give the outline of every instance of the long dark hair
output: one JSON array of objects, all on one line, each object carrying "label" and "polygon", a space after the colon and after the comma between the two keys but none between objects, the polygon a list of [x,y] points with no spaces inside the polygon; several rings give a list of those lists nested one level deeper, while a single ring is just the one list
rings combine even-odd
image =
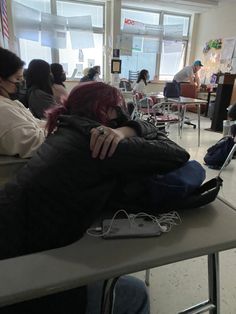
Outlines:
[{"label": "long dark hair", "polygon": [[27,71],[26,78],[26,84],[28,89],[32,87],[35,87],[49,94],[53,95],[52,88],[52,79],[50,73],[50,65],[46,61],[39,59],[33,59],[29,64]]},{"label": "long dark hair", "polygon": [[47,112],[47,128],[49,135],[55,129],[59,115],[63,114],[76,115],[86,117],[101,123],[105,125],[109,125],[109,121],[108,112],[111,108],[117,109],[117,107],[121,108],[127,113],[127,108],[124,99],[122,95],[118,89],[102,82],[91,81],[80,84],[73,89],[64,105],[65,106],[55,107],[51,109]]},{"label": "long dark hair", "polygon": [[147,78],[148,70],[144,69],[142,69],[139,74],[137,81],[138,84],[142,79],[144,81],[145,85],[147,85],[146,76]]},{"label": "long dark hair", "polygon": [[51,69],[51,71],[53,75],[53,79],[54,83],[61,85],[65,87],[64,83],[63,83],[66,79],[65,73],[63,69],[63,66],[61,64],[57,63],[52,63],[50,67]]}]

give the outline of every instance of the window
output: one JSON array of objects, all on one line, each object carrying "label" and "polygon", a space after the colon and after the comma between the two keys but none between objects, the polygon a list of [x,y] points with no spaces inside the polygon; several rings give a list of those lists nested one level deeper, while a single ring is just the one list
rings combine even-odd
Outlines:
[{"label": "window", "polygon": [[[57,14],[61,16],[69,17],[78,16],[91,16],[92,21],[93,33],[94,48],[86,48],[79,50],[72,49],[71,44],[69,33],[67,31],[67,45],[66,49],[59,49],[59,62],[64,64],[63,65],[67,73],[68,77],[71,77],[74,71],[76,73],[75,77],[83,77],[83,69],[96,65],[100,65],[101,69],[101,75],[103,72],[103,46],[104,38],[103,40],[104,26],[104,5],[86,4],[77,2],[73,2],[61,1],[57,0]],[[77,72],[74,70],[77,69]]]},{"label": "window", "polygon": [[[30,61],[37,58],[43,59],[48,62],[50,63],[52,62],[51,55],[51,50],[49,47],[45,47],[41,46],[40,41],[38,42],[19,38],[19,43],[21,59],[25,61],[27,67]],[[17,0],[17,2],[28,7],[41,11],[41,12],[50,13],[50,0],[43,0],[39,1],[29,0]]]},{"label": "window", "polygon": [[[125,35],[129,32],[130,41],[126,40],[127,46],[131,40],[133,45],[128,49],[124,55],[121,43],[122,76],[128,78],[129,71],[139,71],[142,69],[146,69],[149,71],[151,79],[157,76],[159,80],[172,80],[174,74],[180,70],[184,65],[185,58],[188,40],[190,17],[186,16],[171,14],[166,14],[163,12],[152,12],[123,8],[121,12],[121,26],[122,34]],[[171,28],[174,24],[177,27]],[[133,28],[130,26],[127,24],[132,24]],[[152,34],[152,26],[154,31]],[[158,30],[160,33],[158,36]]]},{"label": "window", "polygon": [[[91,40],[94,44],[93,48],[79,49],[81,48],[72,49],[71,39],[69,31],[66,32],[67,45],[65,49],[58,49],[41,46],[41,31],[39,37],[39,41],[37,41],[19,38],[20,54],[22,59],[28,64],[33,58],[41,58],[50,63],[55,62],[60,62],[66,70],[68,76],[71,77],[74,72],[76,78],[83,76],[83,69],[95,65],[100,65],[102,74],[103,70],[103,54],[104,32],[104,5],[102,4],[87,3],[78,1],[44,0],[40,1],[30,0],[16,0],[21,4],[44,13],[51,13],[51,4],[56,5],[57,15],[65,17],[87,16],[91,17],[92,27],[89,31]],[[86,35],[83,40],[87,40]],[[14,17],[14,11],[13,13],[13,19]]]},{"label": "window", "polygon": [[179,50],[175,52],[165,52],[165,46],[163,43],[163,48],[162,50],[160,63],[159,80],[164,80],[168,81],[172,80],[174,75],[181,69],[183,68],[184,64],[184,60],[186,48],[186,42],[176,42],[176,43],[181,45],[181,50]]},{"label": "window", "polygon": [[183,25],[183,36],[188,36],[189,31],[189,27],[190,17],[186,16],[180,16],[176,15],[164,14],[164,20],[163,24],[166,25]]}]

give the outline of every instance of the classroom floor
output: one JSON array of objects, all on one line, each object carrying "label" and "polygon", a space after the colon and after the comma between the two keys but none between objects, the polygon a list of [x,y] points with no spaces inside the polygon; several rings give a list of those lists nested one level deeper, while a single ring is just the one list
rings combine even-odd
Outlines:
[{"label": "classroom floor", "polygon": [[[151,306],[151,314],[175,314],[184,309],[206,300],[208,296],[207,267],[207,257],[200,257],[176,263],[170,265],[152,269],[150,276],[150,289],[149,287]],[[220,314],[236,314],[236,283],[235,279],[236,271],[236,249],[225,251],[220,253],[220,283],[221,287],[220,294]],[[197,148],[197,129],[194,130],[191,126],[184,125],[182,140],[177,137],[177,128],[173,125],[170,130],[170,138],[186,149],[191,155],[191,159],[195,159],[203,164],[203,156],[205,155],[207,148],[211,146],[222,137],[222,134],[214,132],[206,131],[205,128],[210,128],[211,122],[208,118],[201,117],[201,145]],[[220,196],[224,197],[227,201],[236,206],[236,160],[234,158],[224,171],[221,176],[223,180],[223,187],[220,192]],[[206,167],[207,180],[217,175],[217,170],[211,170]],[[144,279],[145,272],[141,272],[136,275],[140,278]],[[188,112],[188,116],[196,120],[196,115]]]}]

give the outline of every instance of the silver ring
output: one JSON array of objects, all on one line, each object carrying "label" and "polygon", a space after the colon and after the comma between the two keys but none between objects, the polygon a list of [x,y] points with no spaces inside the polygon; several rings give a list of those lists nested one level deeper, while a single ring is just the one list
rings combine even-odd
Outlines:
[{"label": "silver ring", "polygon": [[107,132],[106,131],[104,127],[101,126],[97,128],[97,129],[99,133],[99,135],[106,135]]}]

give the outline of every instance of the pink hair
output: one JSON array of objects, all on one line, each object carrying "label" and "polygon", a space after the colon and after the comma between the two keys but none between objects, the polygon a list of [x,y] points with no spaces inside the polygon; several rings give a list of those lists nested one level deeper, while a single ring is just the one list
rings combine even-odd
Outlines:
[{"label": "pink hair", "polygon": [[89,118],[98,122],[104,125],[108,125],[109,120],[108,113],[109,109],[118,107],[122,107],[123,109],[127,110],[125,102],[123,96],[118,89],[102,82],[86,82],[80,84],[74,88],[70,93],[68,98],[65,102],[64,106],[56,107],[48,111],[47,114],[48,121],[47,122],[47,129],[49,134],[55,129],[57,122],[59,114],[65,114],[83,116]]}]

